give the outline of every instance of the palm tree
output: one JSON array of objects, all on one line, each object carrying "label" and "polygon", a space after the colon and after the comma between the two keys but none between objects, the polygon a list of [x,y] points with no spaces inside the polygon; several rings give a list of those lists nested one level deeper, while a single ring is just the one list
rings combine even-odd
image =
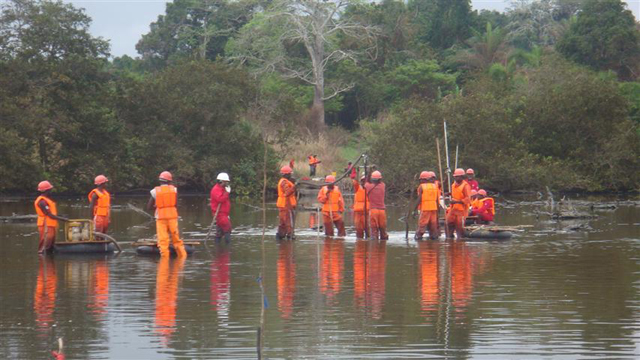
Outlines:
[{"label": "palm tree", "polygon": [[495,63],[506,65],[507,53],[506,34],[501,28],[497,27],[494,30],[490,23],[487,23],[485,33],[480,33],[474,29],[474,36],[468,42],[470,48],[459,52],[456,56],[456,60],[465,68],[473,70],[485,70]]}]

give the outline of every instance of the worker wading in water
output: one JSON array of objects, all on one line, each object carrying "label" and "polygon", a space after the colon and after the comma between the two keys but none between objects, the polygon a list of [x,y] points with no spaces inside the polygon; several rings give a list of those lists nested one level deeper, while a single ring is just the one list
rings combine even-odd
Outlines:
[{"label": "worker wading in water", "polygon": [[438,222],[438,207],[440,196],[440,190],[435,182],[435,173],[427,171],[422,171],[420,175],[420,184],[417,190],[418,200],[417,207],[420,211],[420,215],[418,229],[415,235],[415,240],[421,240],[427,228],[429,232],[429,238],[433,240],[437,239],[440,236]]},{"label": "worker wading in water", "polygon": [[178,257],[186,257],[187,255],[183,242],[179,237],[178,224],[177,199],[177,188],[172,185],[172,174],[167,171],[163,171],[159,177],[160,185],[150,191],[151,196],[148,203],[147,207],[150,211],[155,208],[156,227],[158,240],[157,245],[161,256],[170,256],[169,245],[169,239],[170,237],[174,249]]},{"label": "worker wading in water", "polygon": [[471,201],[470,197],[471,191],[469,186],[465,179],[465,173],[463,169],[459,168],[454,171],[454,182],[451,187],[451,205],[447,212],[446,219],[448,232],[447,235],[448,238],[453,238],[453,231],[454,229],[458,239],[464,238],[464,223]]},{"label": "worker wading in water", "polygon": [[50,182],[45,180],[38,184],[38,190],[40,194],[33,203],[37,214],[37,225],[39,232],[39,238],[38,253],[40,254],[52,250],[55,243],[57,228],[58,230],[58,221],[68,221],[67,217],[58,216],[56,203],[51,198],[51,190],[54,188]]},{"label": "worker wading in water", "polygon": [[334,185],[335,179],[334,175],[328,175],[325,179],[326,185],[321,188],[318,194],[317,198],[320,203],[323,204],[322,209],[324,227],[326,236],[334,236],[333,225],[335,225],[338,231],[338,236],[346,236],[345,228],[342,214],[344,211],[344,200],[339,188]]},{"label": "worker wading in water", "polygon": [[293,226],[292,221],[297,202],[296,199],[296,187],[292,177],[292,171],[291,167],[284,165],[280,171],[282,177],[279,181],[277,186],[278,194],[277,205],[279,212],[279,224],[276,236],[277,240],[288,238],[293,239]]},{"label": "worker wading in water", "polygon": [[362,176],[359,183],[356,179],[352,180],[354,191],[354,199],[353,208],[354,218],[354,222],[356,233],[356,237],[360,239],[364,238],[366,232],[367,238],[369,234],[368,229],[365,229],[365,217],[368,216],[368,207],[369,209],[368,203],[365,210],[365,193],[364,186],[366,178]]},{"label": "worker wading in water", "polygon": [[230,194],[231,188],[229,184],[231,182],[228,174],[224,172],[217,175],[217,183],[212,188],[210,192],[210,202],[212,214],[215,219],[216,227],[216,242],[219,242],[224,237],[226,243],[230,243],[230,238],[232,227],[229,216],[230,210]]},{"label": "worker wading in water", "polygon": [[375,170],[370,176],[370,181],[366,182],[365,185],[366,194],[369,207],[369,225],[372,239],[388,240],[387,230],[385,199],[385,185],[382,181],[382,176],[380,171]]},{"label": "worker wading in water", "polygon": [[90,207],[92,210],[95,231],[106,234],[110,223],[110,216],[111,198],[109,193],[106,188],[108,181],[107,177],[103,175],[98,175],[95,179],[94,183],[97,187],[88,194],[88,199],[90,203]]},{"label": "worker wading in water", "polygon": [[489,224],[494,221],[495,211],[495,203],[493,198],[487,196],[486,190],[480,189],[477,193],[477,198],[474,202],[472,208],[471,215],[477,216],[476,222],[479,224]]}]

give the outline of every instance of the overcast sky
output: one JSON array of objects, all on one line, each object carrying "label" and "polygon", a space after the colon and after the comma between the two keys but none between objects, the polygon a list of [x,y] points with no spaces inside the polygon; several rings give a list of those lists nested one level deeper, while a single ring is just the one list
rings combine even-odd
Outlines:
[{"label": "overcast sky", "polygon": [[[91,31],[94,36],[100,36],[111,41],[111,56],[120,56],[126,54],[133,57],[138,55],[135,49],[135,45],[143,34],[149,32],[149,24],[157,19],[157,16],[164,13],[166,1],[154,0],[63,0],[74,4],[77,7],[85,8],[87,13],[93,20]],[[504,10],[510,0],[472,0],[474,9]],[[640,0],[627,0],[627,4],[638,19],[640,15]],[[0,3],[7,1],[0,0]]]}]

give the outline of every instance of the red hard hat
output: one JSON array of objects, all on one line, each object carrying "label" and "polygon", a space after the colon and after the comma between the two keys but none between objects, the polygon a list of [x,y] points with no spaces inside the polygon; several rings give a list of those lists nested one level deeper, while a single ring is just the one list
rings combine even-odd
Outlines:
[{"label": "red hard hat", "polygon": [[47,190],[52,189],[53,187],[50,182],[45,180],[46,181],[41,181],[38,185],[38,190],[39,192],[43,192]]},{"label": "red hard hat", "polygon": [[104,183],[108,182],[108,178],[106,176],[102,175],[98,175],[95,179],[94,183],[96,184],[94,185],[100,185]]},{"label": "red hard hat", "polygon": [[336,181],[335,176],[331,175],[327,175],[325,179],[326,184],[327,183],[332,183]]},{"label": "red hard hat", "polygon": [[419,178],[422,179],[429,179],[430,177],[430,175],[428,171],[422,171]]},{"label": "red hard hat", "polygon": [[481,189],[477,191],[478,194],[483,196],[487,196],[487,192],[483,189]]},{"label": "red hard hat", "polygon": [[464,169],[460,168],[459,168],[455,170],[453,176],[454,174],[454,178],[456,176],[464,176],[465,174],[465,173]]},{"label": "red hard hat", "polygon": [[466,173],[469,174],[474,174],[474,170],[471,168],[470,168],[466,170]]},{"label": "red hard hat", "polygon": [[290,174],[292,173],[292,169],[287,164],[280,169],[280,173],[284,175],[285,174]]},{"label": "red hard hat", "polygon": [[381,172],[376,170],[377,171],[375,171],[371,174],[371,178],[374,179],[382,179],[382,177]]},{"label": "red hard hat", "polygon": [[163,171],[159,176],[159,180],[172,181],[172,175],[171,173],[167,171]]}]

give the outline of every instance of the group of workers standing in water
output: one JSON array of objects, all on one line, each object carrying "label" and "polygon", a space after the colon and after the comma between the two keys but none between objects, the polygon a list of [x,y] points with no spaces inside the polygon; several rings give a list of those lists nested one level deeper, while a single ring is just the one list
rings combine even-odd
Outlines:
[{"label": "group of workers standing in water", "polygon": [[[177,187],[173,185],[173,175],[167,171],[163,171],[159,176],[159,185],[150,190],[150,196],[147,206],[147,210],[155,210],[156,231],[158,239],[157,244],[161,256],[169,256],[170,241],[178,257],[187,257],[183,242],[180,237],[178,223],[177,197],[178,193]],[[53,249],[59,222],[66,222],[70,220],[58,214],[56,202],[50,197],[53,186],[50,182],[45,180],[39,183],[38,188],[39,194],[34,203],[39,233],[38,253],[42,254]],[[223,237],[229,243],[231,229],[231,224],[229,219],[230,205],[229,194],[231,190],[229,184],[230,180],[228,174],[220,173],[211,191],[211,207],[216,227],[216,240],[220,241]],[[98,235],[107,233],[110,222],[111,204],[111,196],[107,189],[108,179],[105,175],[98,175],[93,183],[97,186],[89,192],[88,199],[94,224],[94,228]]]},{"label": "group of workers standing in water", "polygon": [[[450,193],[445,193],[434,172],[424,170],[419,176],[420,183],[417,189],[418,200],[416,207],[420,214],[415,239],[420,240],[427,231],[430,239],[436,239],[440,237],[439,208],[445,209],[445,229],[447,237],[453,238],[454,232],[459,239],[464,236],[465,221],[471,216],[479,223],[491,223],[495,214],[494,200],[487,196],[486,190],[479,189],[473,169],[456,169],[453,174],[455,181],[451,184]],[[354,191],[354,198],[352,208],[356,237],[388,240],[385,199],[386,187],[380,171],[376,170],[357,179],[353,168],[348,168]],[[159,185],[150,191],[147,210],[155,210],[157,245],[162,257],[169,255],[170,242],[178,256],[183,257],[187,255],[178,230],[177,189],[173,184],[173,178],[171,172],[163,171],[159,176]],[[38,186],[39,195],[34,204],[37,215],[37,224],[40,236],[38,252],[43,253],[53,248],[59,221],[69,221],[69,219],[58,214],[56,204],[50,195],[53,185],[48,181],[41,181]],[[327,236],[334,236],[334,226],[339,237],[346,236],[344,217],[345,202],[334,175],[327,175],[316,197],[321,207],[324,230]],[[280,169],[281,177],[277,184],[279,223],[276,234],[278,240],[295,238],[294,225],[297,197],[296,181],[292,178],[293,169],[287,164]],[[230,210],[230,179],[228,173],[219,173],[210,193],[211,210],[216,227],[215,240],[229,242],[232,227],[229,216]],[[110,224],[111,196],[107,189],[108,178],[99,174],[94,181],[96,187],[89,192],[88,198],[96,232],[106,234]],[[313,155],[314,166],[319,162]],[[445,208],[445,199],[450,203]]]},{"label": "group of workers standing in water", "polygon": [[[443,195],[444,191],[434,172],[424,170],[420,175],[420,184],[417,189],[418,199],[416,208],[420,213],[418,228],[415,235],[415,240],[420,240],[427,231],[432,240],[440,237],[439,220],[439,208],[445,209],[445,229],[447,237],[453,238],[454,232],[458,238],[464,237],[464,228],[466,220],[471,217],[478,223],[487,224],[493,221],[495,211],[494,200],[487,196],[487,192],[479,187],[473,168],[466,170],[458,168],[454,172],[454,181],[451,185],[451,192]],[[350,174],[354,188],[353,219],[357,238],[388,239],[385,199],[386,187],[380,171],[376,170],[367,175],[362,175],[358,181],[355,177],[355,168],[349,163],[346,173]],[[325,184],[318,192],[317,199],[321,206],[322,216],[325,235],[334,237],[334,225],[338,236],[346,236],[343,214],[345,210],[345,202],[334,175],[327,175],[324,180]],[[293,169],[289,166],[283,166],[280,171],[282,176],[277,186],[278,194],[279,224],[276,239],[295,239],[293,223],[296,206],[296,185],[292,178]],[[445,197],[449,200],[449,207],[445,206]]]}]

